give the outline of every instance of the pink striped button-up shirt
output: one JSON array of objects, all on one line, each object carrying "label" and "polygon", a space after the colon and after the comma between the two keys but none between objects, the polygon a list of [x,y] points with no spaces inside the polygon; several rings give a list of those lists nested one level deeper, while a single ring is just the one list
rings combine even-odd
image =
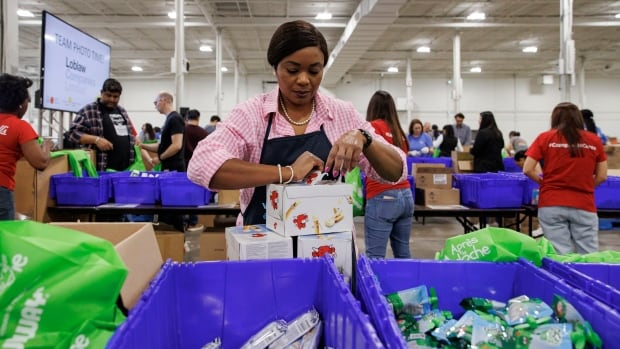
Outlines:
[{"label": "pink striped button-up shirt", "polygon": [[[212,177],[225,161],[235,158],[254,163],[259,163],[265,134],[270,113],[275,113],[268,139],[295,135],[294,130],[285,118],[278,112],[278,88],[274,88],[271,92],[259,95],[235,107],[230,113],[227,120],[219,123],[215,132],[211,134],[200,142],[194,152],[188,167],[187,174],[190,180],[208,188]],[[329,140],[333,143],[350,130],[362,128],[374,135],[373,141],[387,144],[383,138],[376,135],[372,126],[360,116],[351,103],[336,99],[318,92],[315,97],[315,113],[306,128],[306,133],[318,131],[322,125]],[[366,158],[362,155],[359,166],[369,177],[384,182],[371,166]],[[244,212],[254,192],[254,188],[240,189],[240,210]],[[406,178],[407,167],[404,153],[399,151],[403,165],[401,177],[397,182]],[[236,224],[241,224],[242,220],[240,216]]]}]

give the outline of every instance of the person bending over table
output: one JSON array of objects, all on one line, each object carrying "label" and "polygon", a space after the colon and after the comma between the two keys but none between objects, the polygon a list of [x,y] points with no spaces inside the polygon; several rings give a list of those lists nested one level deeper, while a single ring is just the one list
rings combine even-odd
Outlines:
[{"label": "person bending over table", "polygon": [[265,213],[266,185],[273,183],[287,183],[299,181],[318,168],[335,176],[343,174],[358,165],[371,178],[396,184],[406,178],[407,167],[404,153],[375,134],[372,126],[359,115],[352,103],[339,100],[318,91],[329,56],[326,40],[319,30],[307,22],[299,20],[281,24],[272,36],[267,53],[267,60],[274,70],[279,85],[270,92],[259,95],[235,107],[224,121],[218,124],[218,130],[199,143],[188,166],[188,178],[194,182],[213,190],[224,189],[240,189],[240,214],[237,220],[237,225],[265,223]]}]

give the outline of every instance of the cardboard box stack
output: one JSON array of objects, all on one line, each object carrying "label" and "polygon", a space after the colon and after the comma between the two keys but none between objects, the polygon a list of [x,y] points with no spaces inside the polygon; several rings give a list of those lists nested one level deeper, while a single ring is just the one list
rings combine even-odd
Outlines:
[{"label": "cardboard box stack", "polygon": [[352,186],[344,183],[330,182],[319,182],[319,184],[311,185],[302,183],[285,185],[274,184],[267,186],[266,211],[266,224],[226,228],[227,259],[232,260],[279,258],[318,258],[328,254],[333,257],[337,268],[343,272],[345,278],[350,278],[353,268],[353,239]]},{"label": "cardboard box stack", "polygon": [[460,202],[460,194],[458,189],[452,188],[452,179],[453,171],[451,168],[447,168],[442,164],[415,164],[412,168],[412,175],[415,179],[416,190],[415,199],[417,205],[458,205]]}]

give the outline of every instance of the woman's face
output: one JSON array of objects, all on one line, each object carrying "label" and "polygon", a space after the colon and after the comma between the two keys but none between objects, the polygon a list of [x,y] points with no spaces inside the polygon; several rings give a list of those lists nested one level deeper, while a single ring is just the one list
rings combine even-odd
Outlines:
[{"label": "woman's face", "polygon": [[413,132],[415,136],[419,136],[422,132],[423,127],[422,124],[417,123],[413,125]]},{"label": "woman's face", "polygon": [[307,47],[297,51],[281,60],[278,64],[275,72],[283,98],[290,103],[296,105],[303,105],[310,104],[322,81],[324,56],[319,47]]}]

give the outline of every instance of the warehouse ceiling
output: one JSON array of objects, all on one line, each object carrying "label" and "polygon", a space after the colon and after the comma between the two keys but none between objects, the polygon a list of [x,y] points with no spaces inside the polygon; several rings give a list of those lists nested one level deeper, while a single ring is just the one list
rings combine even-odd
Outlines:
[{"label": "warehouse ceiling", "polygon": [[[315,24],[326,37],[332,57],[325,79],[327,85],[335,84],[348,74],[385,75],[388,67],[397,67],[403,77],[409,57],[413,74],[446,77],[452,77],[454,37],[459,33],[461,49],[461,69],[465,77],[472,67],[480,67],[483,75],[504,75],[533,76],[556,73],[560,47],[560,0],[497,0],[475,1],[439,0],[372,0],[358,1],[340,0],[318,1],[278,0],[186,0],[184,4],[185,38],[185,52],[190,64],[189,74],[216,73],[216,33],[220,31],[222,40],[222,63],[231,75],[236,61],[241,75],[272,73],[272,68],[266,63],[266,52],[271,35],[279,24],[293,19],[305,19]],[[34,18],[19,17],[19,60],[21,73],[38,76],[40,61],[41,12],[46,10],[72,25],[112,46],[111,75],[117,77],[159,77],[171,75],[171,61],[175,47],[175,20],[168,17],[167,13],[175,10],[175,1],[168,0],[18,0],[18,7],[33,12]],[[578,70],[583,64],[587,77],[620,77],[620,19],[614,18],[620,11],[620,1],[573,0],[573,38],[575,42]],[[471,21],[466,18],[473,12],[485,12],[486,20]],[[333,19],[319,20],[314,17],[321,12],[330,12]],[[537,46],[537,53],[525,53],[521,50],[527,46]],[[199,50],[200,45],[210,45],[215,51],[206,53]],[[417,53],[419,46],[428,46],[431,53]],[[143,72],[132,72],[132,66],[142,66]]]}]

